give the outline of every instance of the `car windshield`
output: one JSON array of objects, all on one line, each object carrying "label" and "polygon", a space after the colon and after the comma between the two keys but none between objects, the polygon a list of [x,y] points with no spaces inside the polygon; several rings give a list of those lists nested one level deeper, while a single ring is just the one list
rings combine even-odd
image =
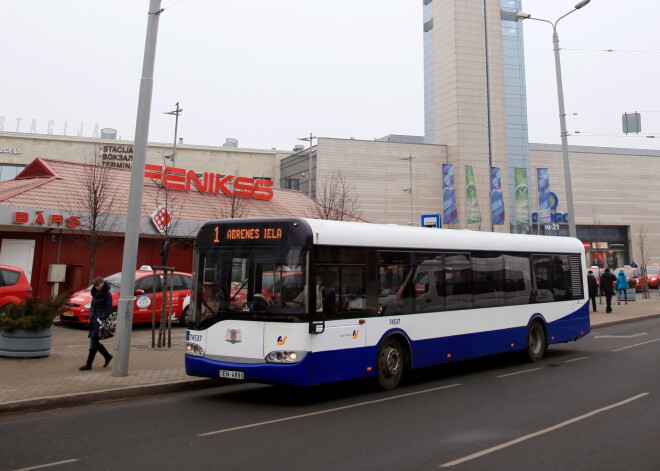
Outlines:
[{"label": "car windshield", "polygon": [[287,322],[306,321],[308,317],[305,267],[306,251],[302,248],[230,247],[226,248],[200,249],[196,251],[193,266],[195,283],[191,295],[191,325],[202,328],[223,319],[268,320]]},{"label": "car windshield", "polygon": [[647,266],[647,274],[658,274],[660,271],[660,266]]},{"label": "car windshield", "polygon": [[[115,273],[104,278],[104,281],[108,282],[110,286],[110,292],[116,292],[120,291],[121,281],[121,273]],[[94,285],[92,284],[85,289],[90,291]]]}]

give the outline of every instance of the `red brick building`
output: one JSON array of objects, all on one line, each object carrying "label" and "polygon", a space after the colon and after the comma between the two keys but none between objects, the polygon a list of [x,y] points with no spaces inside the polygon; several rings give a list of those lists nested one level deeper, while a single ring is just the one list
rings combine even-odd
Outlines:
[{"label": "red brick building", "polygon": [[[87,236],[93,220],[105,222],[103,233],[105,240],[96,253],[93,276],[105,276],[121,270],[131,171],[52,159],[35,159],[13,180],[0,182],[0,263],[25,268],[36,296],[44,297],[55,289],[75,291],[87,286],[90,276],[90,253]],[[139,243],[136,266],[163,264],[160,254],[165,236],[172,240],[167,265],[182,271],[190,271],[192,263],[192,248],[197,230],[205,221],[227,217],[288,216],[313,217],[314,201],[301,192],[271,187],[269,181],[229,175],[195,174],[193,170],[148,166],[144,180]],[[108,192],[99,218],[90,218],[90,190],[100,188]],[[156,226],[170,218],[165,234]],[[64,280],[55,285],[59,273],[65,272]],[[163,217],[166,209],[169,216]]]}]

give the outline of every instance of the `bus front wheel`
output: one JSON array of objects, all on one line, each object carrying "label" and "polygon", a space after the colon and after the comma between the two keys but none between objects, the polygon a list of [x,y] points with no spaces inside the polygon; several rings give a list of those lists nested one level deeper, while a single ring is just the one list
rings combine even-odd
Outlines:
[{"label": "bus front wheel", "polygon": [[376,375],[379,386],[384,390],[390,390],[396,388],[400,382],[403,375],[404,365],[404,352],[400,341],[393,337],[384,340],[379,349],[377,360]]},{"label": "bus front wheel", "polygon": [[541,322],[534,321],[529,328],[527,336],[527,346],[526,357],[532,362],[540,361],[543,357],[548,347],[547,340],[544,328]]}]

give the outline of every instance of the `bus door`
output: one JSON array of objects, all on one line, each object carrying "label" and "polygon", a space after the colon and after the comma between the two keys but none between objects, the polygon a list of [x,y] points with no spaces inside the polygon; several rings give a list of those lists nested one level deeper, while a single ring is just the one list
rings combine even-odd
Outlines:
[{"label": "bus door", "polygon": [[316,286],[314,290],[314,301],[315,310],[312,323],[322,321],[324,325],[323,332],[312,335],[313,362],[312,366],[313,384],[363,377],[366,372],[366,312],[363,306],[354,301],[364,299],[365,268],[361,265],[345,265],[316,267]]}]

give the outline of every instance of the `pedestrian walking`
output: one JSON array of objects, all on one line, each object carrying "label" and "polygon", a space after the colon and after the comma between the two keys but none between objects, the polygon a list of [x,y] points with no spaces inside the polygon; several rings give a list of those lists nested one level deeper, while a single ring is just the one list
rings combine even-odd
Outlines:
[{"label": "pedestrian walking", "polygon": [[600,278],[600,287],[601,293],[605,294],[606,302],[606,313],[612,313],[611,300],[614,293],[614,284],[617,280],[615,276],[610,272],[609,268],[606,268]]},{"label": "pedestrian walking", "polygon": [[617,277],[617,302],[619,306],[623,296],[625,304],[627,304],[627,297],[628,281],[623,270],[620,270]]},{"label": "pedestrian walking", "polygon": [[113,357],[101,343],[99,338],[100,320],[104,320],[111,314],[112,308],[112,296],[110,290],[110,285],[101,277],[97,277],[94,281],[91,291],[92,299],[89,320],[90,327],[88,336],[90,340],[88,356],[86,363],[78,368],[82,371],[91,370],[93,361],[98,351],[105,359],[103,367],[107,367]]},{"label": "pedestrian walking", "polygon": [[587,276],[589,296],[592,303],[593,312],[597,312],[596,302],[596,298],[598,291],[598,283],[594,275],[592,270],[589,270]]}]

